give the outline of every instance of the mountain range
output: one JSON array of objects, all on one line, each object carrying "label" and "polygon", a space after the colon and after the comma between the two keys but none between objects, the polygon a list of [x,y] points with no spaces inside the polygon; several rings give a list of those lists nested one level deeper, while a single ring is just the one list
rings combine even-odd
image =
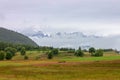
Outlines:
[{"label": "mountain range", "polygon": [[62,47],[76,48],[77,49],[78,47],[82,47],[83,49],[87,49],[91,47],[100,48],[104,48],[108,49],[109,48],[116,49],[120,50],[120,35],[104,36],[88,35],[85,34],[81,32],[58,32],[46,33],[43,31],[35,31],[27,32],[26,30],[27,34],[24,32],[19,33],[14,31],[3,28],[0,27],[0,42],[5,42],[16,43],[29,45],[38,46],[36,45],[43,46],[51,46],[59,48]]},{"label": "mountain range", "polygon": [[30,35],[24,34],[26,35],[38,44],[38,45],[43,46],[48,46],[59,47],[63,47],[78,48],[80,46],[84,49],[88,49],[89,47],[104,48],[108,49],[109,48],[116,49],[120,50],[120,35],[108,36],[104,36],[88,35],[83,34],[85,33],[79,32],[62,32],[50,33],[46,33],[42,31],[36,31],[38,32],[33,32],[35,33]]}]

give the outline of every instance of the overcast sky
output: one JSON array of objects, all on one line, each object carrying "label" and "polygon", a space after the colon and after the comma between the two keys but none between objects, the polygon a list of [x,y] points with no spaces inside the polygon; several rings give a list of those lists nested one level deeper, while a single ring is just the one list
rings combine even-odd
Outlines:
[{"label": "overcast sky", "polygon": [[33,30],[42,30],[46,32],[50,32],[65,31],[69,32],[74,31],[80,31],[86,33],[96,34],[100,35],[119,34],[120,34],[120,0],[0,0],[0,26],[3,27],[15,30],[20,31],[28,29],[28,31]]}]

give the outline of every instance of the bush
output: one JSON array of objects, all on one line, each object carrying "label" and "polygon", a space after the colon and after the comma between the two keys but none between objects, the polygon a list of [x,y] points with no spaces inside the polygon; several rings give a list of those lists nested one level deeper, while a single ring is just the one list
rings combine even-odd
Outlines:
[{"label": "bush", "polygon": [[94,47],[90,47],[92,48],[89,48],[89,53],[91,53],[91,56],[94,56],[94,54],[96,51]]},{"label": "bush", "polygon": [[75,56],[82,57],[84,56],[84,54],[82,50],[78,50],[75,52]]},{"label": "bush", "polygon": [[59,52],[58,49],[54,49],[50,52],[54,55],[58,55]]},{"label": "bush", "polygon": [[20,52],[21,54],[22,55],[26,55],[26,52],[25,47],[22,47]]},{"label": "bush", "polygon": [[48,54],[48,59],[52,59],[53,58],[53,54],[54,53],[50,52]]},{"label": "bush", "polygon": [[14,57],[15,55],[15,54],[17,51],[17,49],[13,48],[12,49],[11,53],[12,53]]},{"label": "bush", "polygon": [[24,57],[24,60],[28,60],[29,58],[26,54]]},{"label": "bush", "polygon": [[98,49],[98,51],[97,49],[94,55],[94,56],[98,57],[103,56],[103,50],[102,49]]},{"label": "bush", "polygon": [[9,47],[5,48],[6,53],[7,52],[9,52],[13,55],[11,56],[15,56],[15,53],[18,51],[16,49],[11,47]]},{"label": "bush", "polygon": [[5,56],[5,52],[4,51],[0,51],[0,60],[4,60]]},{"label": "bush", "polygon": [[13,56],[12,56],[11,52],[7,51],[9,52],[6,52],[6,58],[5,56],[6,60],[11,60]]}]

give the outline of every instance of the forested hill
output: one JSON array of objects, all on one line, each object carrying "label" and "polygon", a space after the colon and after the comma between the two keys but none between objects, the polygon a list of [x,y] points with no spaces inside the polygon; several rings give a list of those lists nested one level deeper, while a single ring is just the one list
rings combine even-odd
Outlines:
[{"label": "forested hill", "polygon": [[29,38],[28,37],[21,34],[17,32],[10,30],[0,27],[0,42],[14,43],[19,44],[29,45],[33,46],[37,46],[37,44]]}]

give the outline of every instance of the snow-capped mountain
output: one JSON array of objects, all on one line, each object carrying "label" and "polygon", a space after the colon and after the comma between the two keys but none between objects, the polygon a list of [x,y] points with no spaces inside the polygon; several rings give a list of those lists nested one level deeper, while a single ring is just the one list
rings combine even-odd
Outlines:
[{"label": "snow-capped mountain", "polygon": [[41,38],[47,37],[51,37],[49,36],[51,35],[43,33],[42,31],[39,31],[29,36]]},{"label": "snow-capped mountain", "polygon": [[[57,37],[58,39],[58,37],[62,38],[60,37],[65,38],[75,38],[80,37],[84,38],[89,37],[99,38],[101,36],[89,35],[91,36],[86,35],[81,32],[70,32],[72,33],[63,32],[51,33],[52,34],[48,33],[50,34],[40,31],[37,32],[30,35],[28,35],[26,36],[33,37],[44,38],[48,37],[46,38],[53,38]],[[26,35],[26,34],[25,33],[25,35]]]},{"label": "snow-capped mountain", "polygon": [[112,36],[107,36],[105,37],[93,35],[85,35],[84,33],[80,32],[69,32],[71,33],[65,32],[61,32],[51,33],[47,33],[40,31],[37,32],[33,34],[29,35],[30,38],[35,41],[38,45],[43,46],[48,46],[59,47],[63,47],[78,48],[80,46],[85,49],[88,49],[89,47],[104,48],[108,48],[119,49],[120,51],[120,35]]},{"label": "snow-capped mountain", "polygon": [[84,49],[86,47],[87,48],[91,46],[89,42],[89,39],[92,39],[90,40],[94,39],[98,39],[99,37],[100,36],[90,35],[91,36],[86,35],[81,32],[73,32],[69,33],[65,32],[60,32],[48,34],[41,31],[39,31],[31,35],[29,35],[29,37],[41,46],[46,46],[61,47],[69,47],[76,48],[80,46],[82,46]]}]

